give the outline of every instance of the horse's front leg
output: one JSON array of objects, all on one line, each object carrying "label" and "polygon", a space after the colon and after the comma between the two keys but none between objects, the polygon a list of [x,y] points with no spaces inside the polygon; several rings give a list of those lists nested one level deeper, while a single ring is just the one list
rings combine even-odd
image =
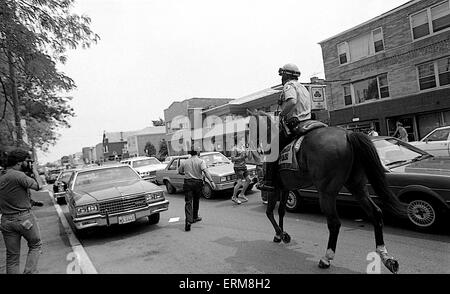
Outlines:
[{"label": "horse's front leg", "polygon": [[291,239],[290,235],[286,232],[284,230],[284,218],[286,211],[286,205],[289,192],[283,191],[281,194],[280,202],[278,211],[279,217],[279,225],[282,232],[281,239],[284,243],[290,243]]},{"label": "horse's front leg", "polygon": [[272,224],[276,234],[273,240],[273,241],[277,243],[281,242],[281,236],[283,232],[282,230],[275,220],[273,211],[274,211],[277,201],[277,192],[270,193],[269,191],[268,196],[268,202],[266,210],[266,214],[268,218]]}]

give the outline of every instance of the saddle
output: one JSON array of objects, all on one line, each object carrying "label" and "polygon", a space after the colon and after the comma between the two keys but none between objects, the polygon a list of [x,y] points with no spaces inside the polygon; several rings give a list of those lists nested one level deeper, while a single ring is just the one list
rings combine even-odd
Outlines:
[{"label": "saddle", "polygon": [[296,155],[300,149],[305,135],[310,132],[316,129],[327,127],[327,125],[319,121],[313,120],[301,121],[296,127],[291,129],[291,131],[295,137],[293,141],[289,144],[281,151],[279,160],[278,161],[279,170],[283,170],[300,171],[300,164],[297,159]]},{"label": "saddle", "polygon": [[293,128],[291,128],[291,132],[296,136],[303,136],[312,131],[316,129],[327,127],[327,125],[326,124],[319,121],[313,120],[305,120],[307,121],[302,121],[297,124],[298,125]]}]

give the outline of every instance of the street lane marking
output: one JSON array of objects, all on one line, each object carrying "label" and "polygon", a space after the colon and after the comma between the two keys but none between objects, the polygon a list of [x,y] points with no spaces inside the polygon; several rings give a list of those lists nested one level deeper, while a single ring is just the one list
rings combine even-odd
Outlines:
[{"label": "street lane marking", "polygon": [[174,218],[170,218],[168,222],[170,223],[179,222],[180,218],[181,217],[176,217]]},{"label": "street lane marking", "polygon": [[79,265],[81,269],[82,274],[98,274],[98,273],[87,254],[82,245],[78,239],[75,235],[66,218],[60,206],[56,202],[50,190],[48,190],[48,194],[51,199],[60,219],[73,251],[78,258]]}]

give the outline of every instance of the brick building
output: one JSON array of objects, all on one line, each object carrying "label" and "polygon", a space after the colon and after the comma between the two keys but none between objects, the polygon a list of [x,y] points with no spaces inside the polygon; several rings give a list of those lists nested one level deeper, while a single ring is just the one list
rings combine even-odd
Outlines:
[{"label": "brick building", "polygon": [[374,124],[381,135],[393,135],[396,121],[402,122],[408,132],[410,141],[422,138],[430,131],[437,127],[450,124],[450,0],[413,0],[364,23],[321,42],[326,81],[330,82],[326,92],[331,124],[364,131]]},{"label": "brick building", "polygon": [[159,126],[157,127],[148,127],[141,131],[137,132],[131,136],[127,137],[127,149],[130,157],[141,156],[147,155],[144,150],[148,141],[155,146],[156,152],[156,156],[160,150],[160,142],[166,138],[165,127],[163,126]]},{"label": "brick building", "polygon": [[[166,141],[170,142],[175,131],[188,130],[193,128],[190,122],[194,120],[192,119],[194,111],[203,111],[207,109],[213,108],[227,103],[233,99],[205,98],[190,98],[192,99],[187,99],[180,102],[173,102],[168,108],[164,110],[164,118],[166,125]],[[171,148],[171,144],[168,144],[168,151],[169,155],[175,155],[176,152]],[[183,117],[186,119],[179,119]]]}]

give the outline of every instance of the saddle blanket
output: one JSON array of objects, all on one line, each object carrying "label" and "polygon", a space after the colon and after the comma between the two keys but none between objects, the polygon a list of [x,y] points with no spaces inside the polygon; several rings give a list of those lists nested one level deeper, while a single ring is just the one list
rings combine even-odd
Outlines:
[{"label": "saddle blanket", "polygon": [[281,170],[291,170],[296,171],[300,170],[300,165],[297,159],[296,155],[300,149],[304,138],[304,136],[301,137],[295,140],[285,147],[282,151],[278,162],[279,168]]}]

